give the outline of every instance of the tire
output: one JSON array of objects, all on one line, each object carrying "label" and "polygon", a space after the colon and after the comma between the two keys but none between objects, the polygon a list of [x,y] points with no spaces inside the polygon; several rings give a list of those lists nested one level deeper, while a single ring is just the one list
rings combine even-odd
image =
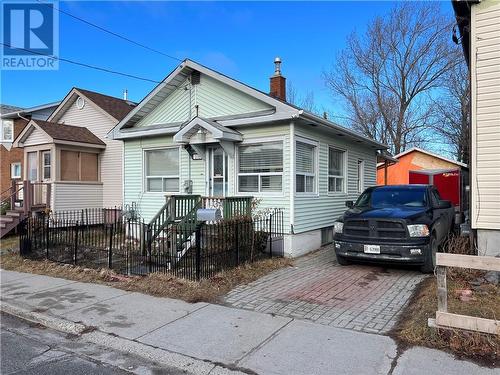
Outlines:
[{"label": "tire", "polygon": [[422,273],[433,273],[434,271],[435,266],[436,262],[436,254],[438,250],[439,245],[437,240],[435,234],[432,234],[429,247],[430,251],[429,252],[426,256],[424,265],[422,265],[420,269]]},{"label": "tire", "polygon": [[338,264],[343,266],[351,264],[351,262],[346,258],[342,256],[336,254],[336,257]]}]

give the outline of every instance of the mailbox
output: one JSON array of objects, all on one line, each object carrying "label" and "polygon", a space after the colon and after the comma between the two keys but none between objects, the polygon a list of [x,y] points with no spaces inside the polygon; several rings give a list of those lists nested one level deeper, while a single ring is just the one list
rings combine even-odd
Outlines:
[{"label": "mailbox", "polygon": [[218,221],[222,219],[221,209],[198,209],[197,212],[197,220],[200,221]]}]

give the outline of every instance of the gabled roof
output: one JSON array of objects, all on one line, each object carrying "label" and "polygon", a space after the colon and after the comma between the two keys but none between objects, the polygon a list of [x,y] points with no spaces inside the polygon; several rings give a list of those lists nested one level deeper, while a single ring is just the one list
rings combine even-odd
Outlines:
[{"label": "gabled roof", "polygon": [[188,142],[190,138],[202,128],[210,132],[213,138],[217,140],[236,141],[242,141],[242,134],[237,131],[227,127],[221,125],[213,121],[199,117],[195,117],[190,121],[183,126],[181,128],[174,136],[174,141],[179,142]]},{"label": "gabled roof", "polygon": [[110,96],[92,91],[74,87],[70,91],[63,100],[60,105],[48,119],[50,121],[57,121],[71,104],[80,96],[85,98],[90,101],[102,111],[116,121],[120,121],[134,108],[135,103],[130,101]]},{"label": "gabled roof", "polygon": [[394,158],[398,159],[412,152],[420,152],[428,155],[445,161],[462,167],[467,168],[467,164],[454,160],[446,158],[440,155],[434,153],[417,147],[413,147],[413,148],[407,150],[401,153],[394,156]]},{"label": "gabled roof", "polygon": [[119,139],[166,134],[175,134],[180,127],[166,126],[158,126],[136,130],[129,129],[158,106],[168,95],[179,88],[193,71],[197,71],[251,96],[274,107],[274,111],[263,113],[256,113],[251,116],[228,118],[213,118],[209,119],[223,126],[255,125],[280,121],[291,121],[295,119],[301,119],[309,124],[319,126],[328,131],[336,132],[359,143],[364,143],[375,149],[387,149],[387,146],[346,128],[308,112],[291,104],[277,99],[263,92],[191,60],[186,59],[176,68],[158,85],[126,116],[115,127],[109,134],[112,138]]},{"label": "gabled roof", "polygon": [[18,147],[20,142],[24,142],[29,136],[33,130],[33,127],[40,129],[44,132],[56,143],[61,143],[57,141],[80,143],[92,145],[103,146],[105,147],[105,143],[85,127],[75,126],[68,125],[39,120],[31,120],[21,133],[18,136],[14,142],[14,146]]}]

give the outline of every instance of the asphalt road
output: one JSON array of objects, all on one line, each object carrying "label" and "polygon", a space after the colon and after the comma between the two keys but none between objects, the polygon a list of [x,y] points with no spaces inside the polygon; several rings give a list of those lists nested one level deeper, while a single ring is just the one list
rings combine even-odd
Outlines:
[{"label": "asphalt road", "polygon": [[152,363],[146,363],[140,359],[131,357],[119,352],[111,353],[107,349],[86,345],[74,337],[24,321],[6,314],[1,314],[0,342],[1,346],[0,357],[0,374],[5,375],[19,374],[48,375],[80,375],[97,374],[101,375],[114,374],[166,374],[172,375],[183,373],[174,369],[163,369]]}]

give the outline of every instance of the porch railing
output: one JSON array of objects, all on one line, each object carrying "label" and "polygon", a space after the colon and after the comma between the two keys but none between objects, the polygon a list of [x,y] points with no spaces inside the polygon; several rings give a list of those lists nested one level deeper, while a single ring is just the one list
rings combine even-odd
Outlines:
[{"label": "porch railing", "polygon": [[34,209],[41,208],[46,208],[50,207],[51,195],[51,184],[42,182],[20,181],[12,180],[11,187],[2,192],[1,206],[6,207],[8,206],[13,210],[17,208],[22,208],[25,214]]},{"label": "porch railing", "polygon": [[229,219],[237,217],[250,217],[251,215],[252,203],[253,197],[224,197],[220,198],[216,197],[202,197],[202,208],[213,208],[220,209],[224,219]]}]

